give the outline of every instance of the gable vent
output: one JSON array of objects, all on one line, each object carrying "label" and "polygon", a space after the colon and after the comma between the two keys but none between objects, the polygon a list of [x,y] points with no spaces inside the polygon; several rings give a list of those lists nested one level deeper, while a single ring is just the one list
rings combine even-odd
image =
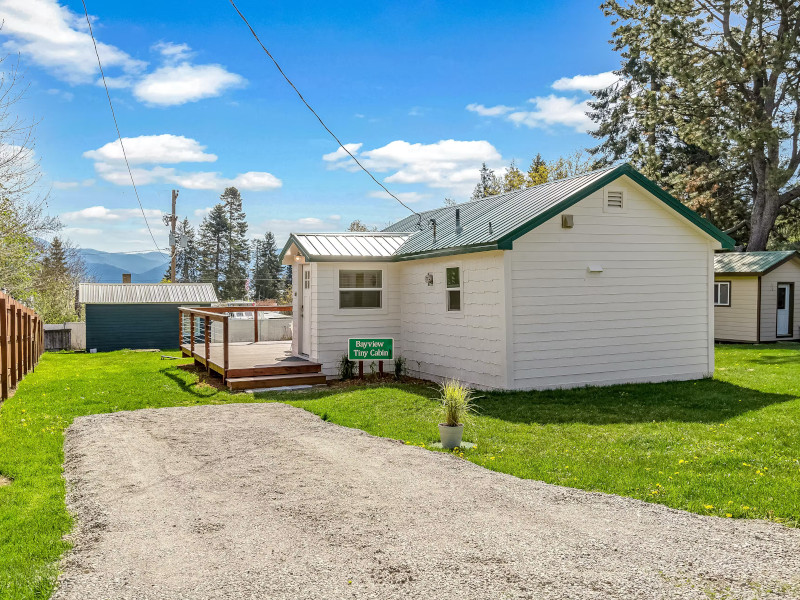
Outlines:
[{"label": "gable vent", "polygon": [[623,209],[623,192],[618,190],[608,190],[606,196],[606,203],[608,208],[615,209]]}]

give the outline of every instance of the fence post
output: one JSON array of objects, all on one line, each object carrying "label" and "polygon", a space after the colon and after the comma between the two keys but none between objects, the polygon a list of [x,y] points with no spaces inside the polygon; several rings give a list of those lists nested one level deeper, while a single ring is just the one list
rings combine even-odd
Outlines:
[{"label": "fence post", "polygon": [[9,319],[10,325],[10,362],[9,366],[10,370],[10,374],[11,388],[15,388],[18,381],[18,372],[17,367],[18,363],[17,340],[17,314],[13,301],[10,308],[10,315]]},{"label": "fence post", "polygon": [[9,342],[8,337],[8,313],[7,302],[5,298],[0,298],[0,339],[2,342],[0,345],[0,401],[9,398],[9,375],[8,346]]},{"label": "fence post", "polygon": [[258,342],[259,331],[258,322],[258,307],[254,307],[254,313],[253,311],[254,319],[254,343]]}]

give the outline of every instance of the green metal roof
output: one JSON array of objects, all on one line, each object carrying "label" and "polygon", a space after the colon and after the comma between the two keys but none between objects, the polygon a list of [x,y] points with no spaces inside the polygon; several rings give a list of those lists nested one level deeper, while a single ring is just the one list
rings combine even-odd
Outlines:
[{"label": "green metal roof", "polygon": [[765,251],[720,253],[715,255],[715,274],[763,274],[773,269],[794,257],[800,258],[800,253],[791,250],[789,251]]},{"label": "green metal roof", "polygon": [[[706,233],[720,242],[723,248],[732,248],[735,241],[627,164],[623,164],[570,178],[562,179],[532,187],[457,205],[439,208],[410,216],[386,228],[382,233],[395,233],[409,236],[388,260],[408,260],[489,250],[511,250],[515,240],[622,176],[626,176]],[[460,209],[461,229],[457,231],[455,223],[455,209]],[[436,220],[436,238],[430,223],[431,218]],[[291,237],[284,250],[284,255],[293,241]]]}]

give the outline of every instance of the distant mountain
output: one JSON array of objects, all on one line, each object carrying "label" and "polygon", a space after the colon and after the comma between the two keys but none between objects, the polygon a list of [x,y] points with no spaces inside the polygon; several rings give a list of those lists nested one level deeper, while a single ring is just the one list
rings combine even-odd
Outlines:
[{"label": "distant mountain", "polygon": [[169,262],[159,252],[149,252],[137,254],[117,253],[108,252],[91,249],[80,249],[80,253],[86,264],[88,275],[100,283],[120,283],[122,279],[122,273],[131,273],[133,283],[158,283],[163,277]]}]

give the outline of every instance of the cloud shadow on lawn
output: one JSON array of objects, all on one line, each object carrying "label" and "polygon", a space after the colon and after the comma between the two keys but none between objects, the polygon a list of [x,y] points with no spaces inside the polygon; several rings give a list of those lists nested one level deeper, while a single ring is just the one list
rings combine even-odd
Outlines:
[{"label": "cloud shadow on lawn", "polygon": [[557,424],[562,423],[583,423],[591,425],[660,422],[720,423],[742,414],[796,399],[793,395],[767,393],[712,379],[697,381],[618,385],[606,387],[588,387],[575,389],[521,392],[481,392],[476,403],[477,414],[517,423]]}]

